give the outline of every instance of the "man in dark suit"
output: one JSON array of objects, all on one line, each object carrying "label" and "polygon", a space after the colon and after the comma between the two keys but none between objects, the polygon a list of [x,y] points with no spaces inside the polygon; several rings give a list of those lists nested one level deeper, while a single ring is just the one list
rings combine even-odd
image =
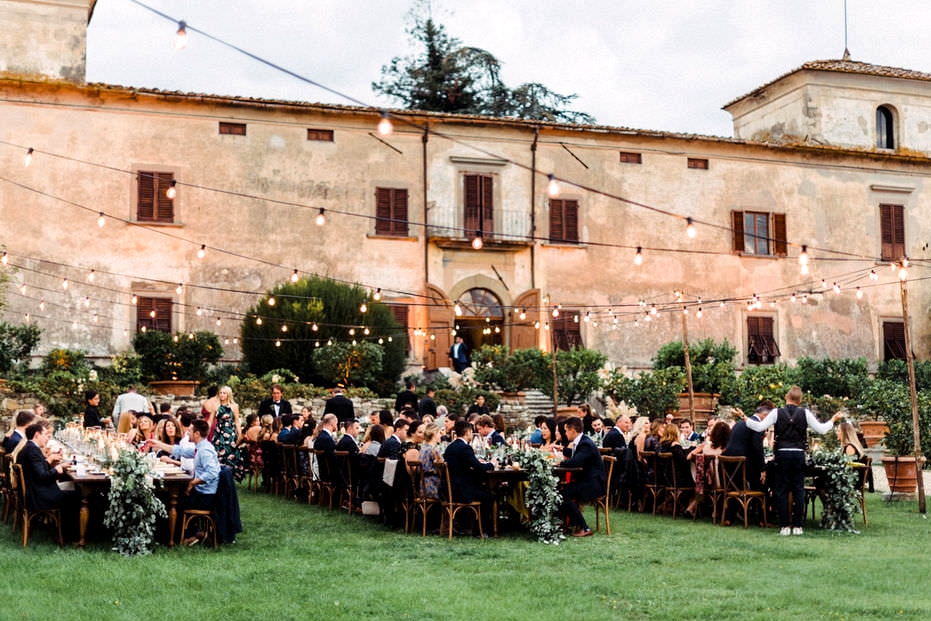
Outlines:
[{"label": "man in dark suit", "polygon": [[319,430],[313,446],[315,450],[319,450],[323,451],[326,458],[334,460],[330,463],[335,463],[335,453],[336,448],[335,433],[337,429],[337,417],[333,414],[326,414],[321,421]]},{"label": "man in dark suit", "polygon": [[26,487],[26,506],[33,509],[63,509],[62,522],[63,528],[70,530],[69,526],[75,525],[80,498],[76,491],[64,491],[56,484],[63,471],[60,453],[46,458],[43,450],[51,436],[51,426],[47,420],[31,423],[25,430],[26,441],[17,458],[17,463],[22,466]]},{"label": "man in dark suit", "polygon": [[268,413],[276,418],[285,414],[293,414],[291,403],[282,398],[283,393],[281,385],[276,384],[272,386],[272,396],[266,399],[261,402],[258,411],[259,418]]},{"label": "man in dark suit", "polygon": [[428,387],[424,397],[420,399],[417,407],[419,415],[421,419],[427,415],[433,416],[435,418],[437,415],[437,406],[433,398],[435,394],[435,389],[432,387]]},{"label": "man in dark suit", "polygon": [[457,502],[467,502],[480,501],[482,505],[481,509],[483,523],[491,524],[493,501],[493,495],[483,484],[484,477],[483,473],[494,469],[494,464],[480,462],[476,457],[471,445],[473,432],[470,423],[464,419],[456,420],[454,431],[456,438],[447,448],[444,454],[444,460],[447,464],[453,500]]},{"label": "man in dark suit", "polygon": [[404,409],[405,405],[409,405],[413,409],[417,409],[418,397],[412,390],[414,386],[413,382],[407,381],[405,384],[405,390],[398,393],[395,403],[395,411],[399,413]]},{"label": "man in dark suit", "polygon": [[602,447],[613,449],[619,449],[626,448],[627,444],[624,434],[630,431],[631,425],[630,417],[626,415],[622,415],[616,422],[614,426],[610,428],[603,438]]},{"label": "man in dark suit", "polygon": [[451,348],[449,354],[450,363],[455,371],[460,374],[469,366],[468,349],[461,336],[457,335],[456,334],[453,346]]},{"label": "man in dark suit", "polygon": [[360,432],[360,425],[358,421],[354,419],[343,423],[342,424],[344,432],[336,446],[336,451],[344,451],[354,455],[359,453],[359,446],[356,439]]},{"label": "man in dark suit", "polygon": [[407,433],[409,426],[409,422],[403,418],[399,418],[394,423],[394,430],[391,436],[387,438],[380,448],[378,455],[379,458],[394,459],[399,459],[402,444],[407,440]]},{"label": "man in dark suit", "polygon": [[353,402],[342,393],[343,388],[342,385],[337,385],[333,392],[333,396],[325,402],[324,414],[332,413],[336,416],[338,421],[347,421],[355,418]]},{"label": "man in dark suit", "polygon": [[15,426],[3,439],[2,445],[8,454],[12,453],[23,438],[25,438],[25,429],[34,422],[36,417],[32,410],[21,410],[16,414]]},{"label": "man in dark suit", "polygon": [[[762,475],[764,471],[765,461],[763,446],[764,432],[754,431],[748,428],[745,420],[741,419],[736,422],[732,428],[726,447],[722,454],[726,456],[746,456],[746,473],[748,486],[754,490],[763,490]],[[772,401],[764,401],[759,404],[751,418],[758,421],[767,415],[773,406]]]},{"label": "man in dark suit", "polygon": [[565,422],[565,433],[572,449],[572,456],[561,463],[562,468],[581,468],[581,472],[573,472],[569,483],[562,488],[564,510],[567,514],[571,525],[577,529],[572,536],[581,537],[592,535],[577,502],[588,502],[605,494],[606,486],[606,473],[599,449],[589,437],[583,434],[583,423],[580,417],[570,417]]}]

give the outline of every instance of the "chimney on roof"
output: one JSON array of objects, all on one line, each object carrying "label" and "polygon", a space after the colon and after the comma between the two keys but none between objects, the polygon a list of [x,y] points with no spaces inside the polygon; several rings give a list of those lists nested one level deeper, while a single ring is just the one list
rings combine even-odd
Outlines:
[{"label": "chimney on roof", "polygon": [[845,48],[843,55],[843,61],[847,61],[851,60],[851,55],[849,49]]},{"label": "chimney on roof", "polygon": [[0,39],[0,74],[18,77],[36,77],[80,83],[84,83],[86,75],[86,50],[87,28],[97,0],[58,0],[51,2],[44,0],[5,0],[0,3],[0,21],[4,26],[4,35]]}]

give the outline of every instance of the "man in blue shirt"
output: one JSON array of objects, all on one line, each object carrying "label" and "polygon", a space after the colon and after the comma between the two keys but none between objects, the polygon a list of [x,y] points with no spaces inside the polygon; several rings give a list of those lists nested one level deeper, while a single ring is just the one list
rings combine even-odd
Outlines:
[{"label": "man in blue shirt", "polygon": [[[191,440],[196,444],[193,452],[194,464],[194,475],[188,486],[186,497],[179,499],[183,509],[189,509],[212,510],[214,506],[220,471],[220,464],[215,448],[207,439],[209,428],[206,420],[198,419],[191,424]],[[203,538],[203,533],[185,533],[186,537],[184,541],[185,545],[194,545]]]}]

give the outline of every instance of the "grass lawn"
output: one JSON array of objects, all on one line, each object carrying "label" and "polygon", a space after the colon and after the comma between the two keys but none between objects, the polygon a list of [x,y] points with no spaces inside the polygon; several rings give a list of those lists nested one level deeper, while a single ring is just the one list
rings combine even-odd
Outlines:
[{"label": "grass lawn", "polygon": [[876,494],[867,498],[870,523],[860,535],[823,533],[810,525],[803,537],[778,537],[775,529],[712,526],[707,522],[612,511],[613,535],[568,540],[557,546],[544,546],[516,533],[495,540],[427,538],[387,531],[371,520],[240,490],[244,530],[237,543],[215,552],[208,548],[157,549],[151,556],[124,559],[99,542],[85,550],[56,547],[47,528],[35,529],[26,550],[7,525],[0,525],[0,619],[60,620],[179,619],[205,620],[404,619],[468,620],[733,619],[742,621],[781,619],[928,619],[931,613],[931,522],[917,513],[917,502],[885,503]]}]

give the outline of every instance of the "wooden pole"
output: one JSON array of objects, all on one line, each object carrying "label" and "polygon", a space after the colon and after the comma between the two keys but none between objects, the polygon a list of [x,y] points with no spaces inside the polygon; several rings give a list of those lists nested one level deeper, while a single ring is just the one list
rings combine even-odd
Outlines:
[{"label": "wooden pole", "polygon": [[689,412],[688,415],[694,430],[694,389],[688,343],[688,333],[686,307],[683,304],[682,312],[683,349],[687,383],[688,401]]},{"label": "wooden pole", "polygon": [[912,349],[909,324],[907,296],[907,288],[905,279],[900,279],[900,285],[907,365],[908,371],[913,428],[914,452],[916,463],[919,510],[922,514],[926,514],[926,501],[923,480],[919,417],[918,412],[916,383],[914,365],[914,357]]},{"label": "wooden pole", "polygon": [[553,413],[554,417],[557,415],[559,406],[559,394],[557,368],[557,356],[555,332],[555,326],[550,326],[550,339],[549,337],[551,352],[551,365],[553,380],[553,398],[554,408]]}]

